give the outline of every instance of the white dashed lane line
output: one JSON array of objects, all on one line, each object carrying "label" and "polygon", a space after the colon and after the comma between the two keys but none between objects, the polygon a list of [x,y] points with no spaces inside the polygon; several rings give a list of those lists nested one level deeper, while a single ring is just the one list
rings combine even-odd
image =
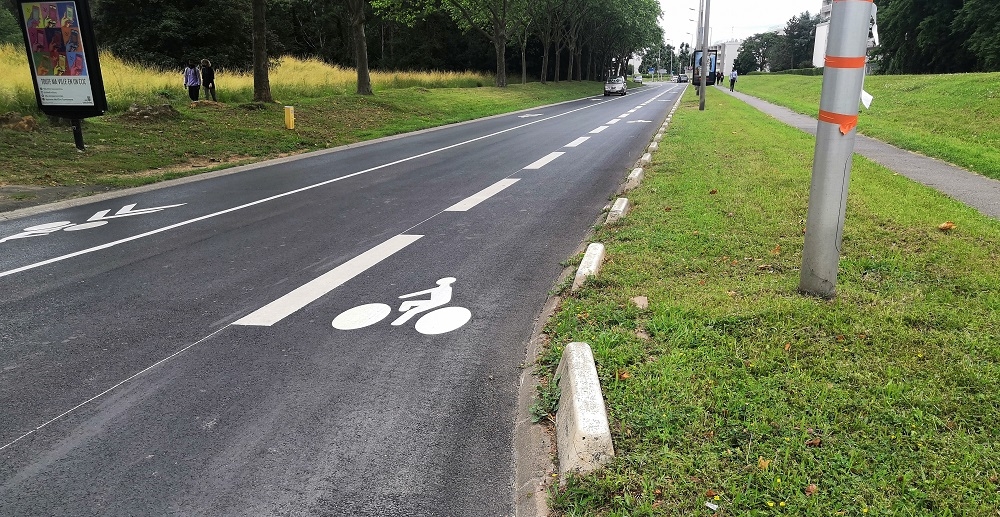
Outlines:
[{"label": "white dashed lane line", "polygon": [[570,147],[570,148],[579,146],[581,144],[587,141],[591,137],[579,137],[573,141],[563,147]]},{"label": "white dashed lane line", "polygon": [[596,134],[600,133],[609,127],[605,124],[604,126],[600,126],[594,129],[589,132],[591,134]]},{"label": "white dashed lane line", "polygon": [[475,194],[446,209],[445,212],[462,212],[467,211],[482,202],[498,193],[520,180],[516,178],[508,178],[499,181]]},{"label": "white dashed lane line", "polygon": [[539,169],[565,153],[563,152],[553,152],[523,168],[529,170],[534,170]]}]

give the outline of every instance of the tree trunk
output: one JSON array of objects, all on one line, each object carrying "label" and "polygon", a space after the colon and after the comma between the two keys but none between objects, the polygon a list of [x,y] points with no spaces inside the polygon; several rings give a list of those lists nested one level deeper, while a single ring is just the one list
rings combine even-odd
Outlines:
[{"label": "tree trunk", "polygon": [[543,43],[544,49],[543,51],[542,62],[540,77],[540,84],[546,84],[548,79],[548,66],[550,51],[550,47],[547,43]]},{"label": "tree trunk", "polygon": [[495,42],[496,58],[497,63],[496,68],[496,73],[495,86],[502,88],[507,87],[506,66],[505,57],[506,41],[501,35]]},{"label": "tree trunk", "polygon": [[506,63],[505,53],[507,44],[506,26],[498,19],[494,19],[493,30],[493,41],[496,53],[496,74],[495,87],[505,88],[507,86]]},{"label": "tree trunk", "polygon": [[373,95],[368,65],[367,44],[365,33],[365,12],[366,0],[348,0],[349,5],[355,58],[357,73],[357,94],[362,95]]},{"label": "tree trunk", "polygon": [[526,74],[527,70],[526,61],[526,49],[527,43],[525,39],[521,46],[521,58],[522,80],[522,85],[526,83]]},{"label": "tree trunk", "polygon": [[253,29],[252,40],[254,87],[254,102],[274,102],[270,89],[268,72],[267,35],[267,28],[265,16],[266,10],[265,0],[252,0],[252,17]]}]

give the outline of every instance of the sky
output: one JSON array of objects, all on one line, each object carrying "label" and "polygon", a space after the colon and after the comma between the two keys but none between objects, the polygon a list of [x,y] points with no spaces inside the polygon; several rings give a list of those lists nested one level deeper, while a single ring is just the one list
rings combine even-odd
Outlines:
[{"label": "sky", "polygon": [[[814,15],[820,12],[823,0],[710,0],[710,44],[735,38],[742,39],[757,33],[782,29],[789,19],[806,11]],[[664,16],[660,21],[665,33],[665,40],[676,47],[684,42],[691,44],[697,31],[697,22],[688,20],[697,20],[700,0],[659,0]]]}]

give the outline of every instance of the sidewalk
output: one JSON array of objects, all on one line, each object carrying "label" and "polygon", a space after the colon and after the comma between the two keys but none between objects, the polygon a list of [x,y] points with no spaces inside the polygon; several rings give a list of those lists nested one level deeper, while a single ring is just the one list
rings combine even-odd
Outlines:
[{"label": "sidewalk", "polygon": [[[985,177],[945,162],[896,147],[858,133],[855,145],[855,152],[885,167],[924,185],[933,188],[950,197],[976,209],[985,215],[1000,219],[1000,181]],[[778,120],[815,136],[816,132],[817,122],[814,118],[796,113],[788,109],[739,92],[731,92],[725,87],[718,90],[741,100]],[[865,117],[862,109],[861,116]]]}]

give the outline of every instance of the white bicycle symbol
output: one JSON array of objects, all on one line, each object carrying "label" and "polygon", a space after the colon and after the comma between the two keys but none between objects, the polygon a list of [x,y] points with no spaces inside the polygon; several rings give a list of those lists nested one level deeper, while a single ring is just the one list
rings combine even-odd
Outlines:
[{"label": "white bicycle symbol", "polygon": [[[415,329],[422,334],[431,335],[441,334],[455,330],[466,324],[471,319],[472,313],[466,308],[457,306],[437,308],[450,303],[452,295],[452,285],[456,280],[453,276],[438,279],[436,287],[400,296],[400,300],[428,294],[430,299],[403,301],[398,310],[403,313],[390,324],[394,326],[402,325],[420,313],[427,312],[415,322]],[[354,330],[372,325],[381,321],[393,312],[391,306],[381,303],[371,303],[354,307],[339,314],[332,322],[332,326],[339,330]]]}]

